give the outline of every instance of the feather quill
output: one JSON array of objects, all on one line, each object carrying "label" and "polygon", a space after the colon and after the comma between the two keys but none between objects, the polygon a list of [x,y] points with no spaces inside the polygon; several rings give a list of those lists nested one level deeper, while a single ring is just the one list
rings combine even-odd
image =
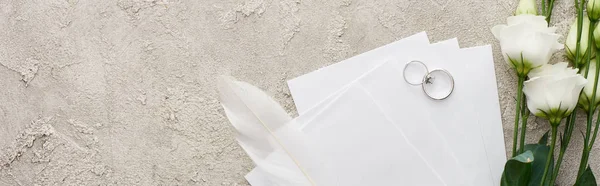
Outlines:
[{"label": "feather quill", "polygon": [[255,163],[257,167],[248,175],[255,174],[269,176],[260,178],[264,184],[268,179],[269,185],[289,185],[294,186],[315,185],[300,165],[286,149],[274,133],[279,128],[290,121],[291,118],[280,105],[269,96],[258,88],[246,83],[238,81],[231,77],[224,76],[219,79],[218,86],[222,105],[229,120],[237,131],[236,138],[240,145]]}]

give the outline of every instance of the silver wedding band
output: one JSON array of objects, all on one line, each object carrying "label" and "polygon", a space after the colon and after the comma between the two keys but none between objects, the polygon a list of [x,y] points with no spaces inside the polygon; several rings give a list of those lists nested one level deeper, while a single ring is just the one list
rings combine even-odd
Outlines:
[{"label": "silver wedding band", "polygon": [[[429,71],[426,64],[422,62],[417,60],[409,61],[405,66],[403,70],[403,75],[404,79],[407,83],[411,85],[416,86],[420,85],[424,93],[430,98],[436,100],[443,100],[449,97],[453,93],[454,87],[454,80],[451,74],[447,70],[443,69],[436,69]],[[436,82],[435,77],[431,74],[435,74],[440,73],[446,75],[449,81],[449,86],[448,90],[443,90],[448,93],[443,93],[440,95],[436,95],[429,91],[426,85],[432,85]],[[406,73],[408,65],[417,65],[415,64],[421,65],[424,69],[424,75],[420,82],[412,82],[408,80]]]},{"label": "silver wedding band", "polygon": [[421,65],[424,69],[425,76],[427,76],[427,75],[429,71],[425,63],[422,62],[417,60],[415,60],[408,62],[404,67],[403,71],[403,75],[404,79],[408,84],[417,86],[418,85],[422,85],[424,79],[421,79],[421,82],[415,83],[416,82],[411,82],[407,79],[406,72],[408,67],[412,64],[416,64]]}]

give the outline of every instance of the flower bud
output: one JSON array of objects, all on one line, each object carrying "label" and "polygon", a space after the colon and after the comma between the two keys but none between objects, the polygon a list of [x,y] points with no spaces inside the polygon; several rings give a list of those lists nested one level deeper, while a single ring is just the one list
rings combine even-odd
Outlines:
[{"label": "flower bud", "polygon": [[[583,90],[579,98],[578,105],[581,108],[586,111],[586,114],[589,110],[590,106],[590,102],[593,96],[593,89],[595,81],[596,69],[596,59],[592,59],[590,62],[589,70],[587,78],[588,81]],[[595,103],[593,104],[597,105],[600,104],[600,90],[596,91],[595,99],[594,97]],[[583,74],[587,71],[587,69],[584,65],[580,73]]]},{"label": "flower bud", "polygon": [[[580,50],[578,55],[579,59],[584,59],[585,55],[591,54],[593,58],[595,54],[595,50],[587,51],[589,34],[590,20],[584,15],[581,35],[580,46]],[[570,29],[565,42],[565,49],[567,56],[570,60],[574,60],[576,51],[577,43],[577,20],[575,20]],[[585,60],[579,60],[577,66],[580,67]]]},{"label": "flower bud", "polygon": [[536,15],[537,15],[536,1],[534,0],[520,0],[519,4],[515,13],[515,15],[527,14]]},{"label": "flower bud", "polygon": [[588,0],[587,7],[587,13],[590,19],[590,20],[594,21],[598,21],[598,20],[600,17],[600,0]]}]

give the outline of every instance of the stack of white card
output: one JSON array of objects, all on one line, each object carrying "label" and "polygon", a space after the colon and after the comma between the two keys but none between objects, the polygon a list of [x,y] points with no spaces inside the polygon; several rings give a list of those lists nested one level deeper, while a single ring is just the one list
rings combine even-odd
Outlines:
[{"label": "stack of white card", "polygon": [[[246,177],[250,184],[256,186],[292,185],[347,186],[383,185],[434,186],[442,185],[455,186],[478,186],[499,185],[506,156],[491,45],[460,49],[456,38],[430,45],[426,32],[422,32],[307,74],[290,80],[288,84],[299,114],[297,118],[290,118],[280,106],[257,88],[245,83],[225,78],[220,84],[221,100],[227,116],[238,132],[237,140],[257,166]],[[405,65],[412,60],[422,61],[430,69],[446,69],[454,79],[454,90],[448,98],[441,100],[433,100],[425,94],[421,87],[408,84],[403,77]]]}]

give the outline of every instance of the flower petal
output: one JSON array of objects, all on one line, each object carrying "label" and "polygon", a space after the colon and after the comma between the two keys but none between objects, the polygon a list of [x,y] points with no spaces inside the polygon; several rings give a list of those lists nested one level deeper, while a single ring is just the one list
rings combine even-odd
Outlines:
[{"label": "flower petal", "polygon": [[507,26],[508,25],[497,25],[493,27],[492,27],[491,31],[495,38],[499,40],[501,39],[500,35],[502,32]]},{"label": "flower petal", "polygon": [[587,80],[582,76],[578,74],[570,77],[566,78],[569,82],[572,86],[571,88],[566,90],[570,90],[564,99],[567,103],[569,107],[568,113],[572,112],[576,107],[580,93],[585,85],[587,84],[588,80]]},{"label": "flower petal", "polygon": [[511,16],[507,18],[507,24],[510,25],[516,25],[522,23],[530,23],[533,28],[540,29],[544,29],[548,27],[548,24],[545,19],[546,19],[545,16],[527,15],[519,15],[517,16]]},{"label": "flower petal", "polygon": [[528,108],[533,115],[544,117],[540,114],[543,114],[542,111],[546,112],[550,110],[550,107],[546,101],[544,94],[545,89],[545,85],[550,80],[538,77],[536,77],[529,80],[524,83],[523,91],[526,95],[527,103]]},{"label": "flower petal", "polygon": [[535,69],[531,70],[531,71],[528,76],[530,78],[545,76],[550,76],[554,75],[563,76],[573,75],[577,74],[578,70],[576,69],[570,68],[568,67],[568,63],[564,62],[560,62],[553,65],[547,64]]},{"label": "flower petal", "polygon": [[[596,59],[592,59],[590,62],[589,70],[587,78],[588,81],[584,87],[583,90],[582,96],[586,96],[587,98],[591,98],[593,93],[593,89],[595,81],[596,71]],[[595,104],[596,104],[600,103],[600,90],[597,90],[596,93]],[[587,71],[587,69],[585,67],[582,69],[582,73]],[[585,104],[590,104],[588,103],[582,103]]]}]

